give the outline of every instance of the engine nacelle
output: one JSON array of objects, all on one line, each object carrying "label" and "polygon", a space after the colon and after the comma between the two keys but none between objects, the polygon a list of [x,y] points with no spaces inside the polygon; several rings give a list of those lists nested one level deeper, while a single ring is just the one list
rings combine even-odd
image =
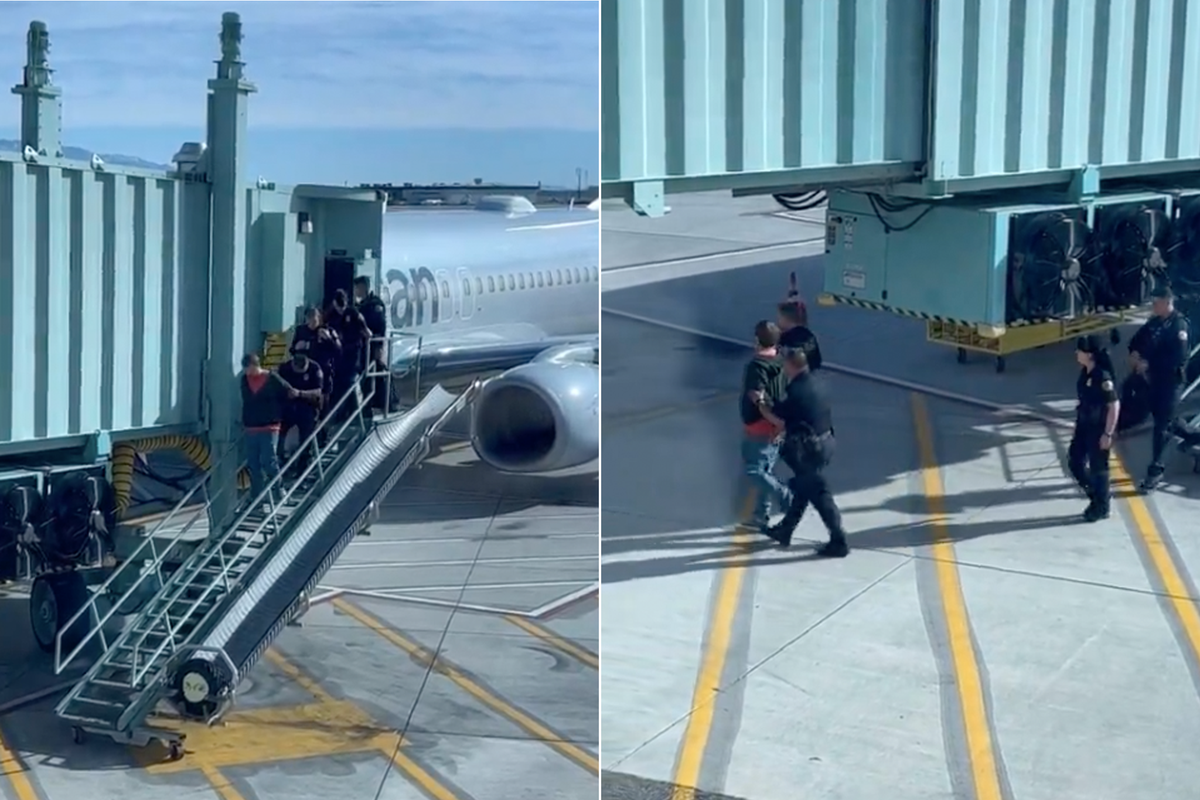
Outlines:
[{"label": "engine nacelle", "polygon": [[471,440],[476,453],[485,463],[502,472],[519,473],[549,472],[581,465],[596,459],[599,452],[599,369],[591,364],[541,360],[514,368],[487,382],[473,405],[471,423]]}]

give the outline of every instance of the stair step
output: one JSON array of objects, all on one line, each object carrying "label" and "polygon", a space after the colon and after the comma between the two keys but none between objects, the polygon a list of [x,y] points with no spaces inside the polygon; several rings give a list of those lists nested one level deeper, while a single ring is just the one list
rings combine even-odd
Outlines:
[{"label": "stair step", "polygon": [[80,694],[73,698],[73,701],[102,707],[119,709],[123,709],[127,706],[125,704],[109,700],[104,700]]}]

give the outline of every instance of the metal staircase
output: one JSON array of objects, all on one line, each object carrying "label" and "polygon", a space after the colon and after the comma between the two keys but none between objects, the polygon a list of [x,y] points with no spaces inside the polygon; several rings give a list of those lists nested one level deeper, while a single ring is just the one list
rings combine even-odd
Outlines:
[{"label": "metal staircase", "polygon": [[[141,725],[165,694],[167,670],[172,658],[195,649],[194,643],[221,620],[216,610],[280,545],[372,431],[371,394],[364,395],[358,383],[340,399],[257,498],[223,504],[234,509],[226,524],[212,518],[213,505],[227,495],[237,497],[236,469],[228,469],[236,453],[226,453],[221,460],[227,469],[215,469],[195,485],[57,634],[54,667],[59,674],[98,642],[101,656],[56,707],[57,716],[72,723],[77,741],[82,741],[84,731],[103,734],[121,742],[143,745],[159,739],[169,746],[172,757],[180,757],[182,735]],[[110,619],[139,603],[145,603],[110,642]],[[209,531],[192,553],[173,571],[170,562],[179,563],[180,547],[201,535],[205,522]],[[386,387],[390,399],[390,375],[382,372],[366,376],[386,378],[372,383]],[[222,485],[214,486],[220,475],[236,477]],[[64,642],[79,642],[64,654]],[[309,463],[303,464],[303,453],[311,453]],[[88,630],[81,638],[77,626]]]}]

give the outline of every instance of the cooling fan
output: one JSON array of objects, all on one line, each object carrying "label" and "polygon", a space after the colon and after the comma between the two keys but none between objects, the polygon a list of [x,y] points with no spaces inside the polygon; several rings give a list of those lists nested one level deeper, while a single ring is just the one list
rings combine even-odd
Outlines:
[{"label": "cooling fan", "polygon": [[1200,197],[1190,197],[1181,199],[1177,206],[1175,221],[1172,230],[1172,240],[1168,260],[1168,274],[1173,291],[1180,298],[1192,304],[1200,300]]},{"label": "cooling fan", "polygon": [[1009,263],[1009,322],[1034,321],[1073,316],[1084,312],[1092,305],[1098,276],[1090,254],[1091,231],[1079,217],[1062,212],[1048,212],[1015,220]]},{"label": "cooling fan", "polygon": [[1097,237],[1101,248],[1104,282],[1096,300],[1102,307],[1123,308],[1140,306],[1147,302],[1153,289],[1167,283],[1167,263],[1164,252],[1169,246],[1169,221],[1162,208],[1151,204],[1128,204],[1098,209]]},{"label": "cooling fan", "polygon": [[111,548],[111,532],[115,524],[115,504],[112,488],[104,478],[82,472],[73,472],[55,481],[47,499],[49,522],[44,533],[42,545],[43,556],[49,562],[71,565],[79,564],[88,557],[94,535]]},{"label": "cooling fan", "polygon": [[18,564],[19,550],[18,545],[28,547],[38,542],[38,529],[42,522],[44,509],[42,498],[34,486],[17,485],[8,489],[0,500],[0,580],[13,580],[18,578]]}]

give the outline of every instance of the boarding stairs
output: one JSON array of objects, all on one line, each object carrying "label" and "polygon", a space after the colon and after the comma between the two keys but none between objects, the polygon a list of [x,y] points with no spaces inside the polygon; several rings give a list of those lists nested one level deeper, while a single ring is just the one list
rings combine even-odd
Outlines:
[{"label": "boarding stairs", "polygon": [[[1180,408],[1182,412],[1173,424],[1172,433],[1180,451],[1193,459],[1193,472],[1200,473],[1200,410],[1194,409],[1196,399],[1200,398],[1200,375],[1183,387],[1180,398]],[[1188,365],[1200,355],[1200,343],[1191,348],[1188,359]],[[1194,408],[1190,413],[1182,409]]]},{"label": "boarding stairs", "polygon": [[[171,663],[186,655],[204,635],[218,624],[240,587],[252,581],[293,532],[372,431],[373,426],[406,413],[371,409],[372,396],[356,384],[337,403],[259,496],[239,503],[236,476],[242,461],[235,448],[222,456],[221,465],[198,482],[57,634],[54,669],[59,674],[98,643],[101,656],[56,707],[57,716],[73,724],[77,742],[85,731],[106,735],[118,741],[143,745],[156,738],[169,745],[175,757],[181,737],[142,725],[167,693]],[[118,610],[144,603],[126,622],[123,630],[110,639],[110,622]],[[439,425],[471,401],[479,387],[476,383],[448,409]],[[391,401],[391,374],[382,371],[367,377],[384,377],[372,385],[385,387]],[[233,508],[226,525],[212,518],[216,508]],[[180,562],[181,547],[203,535],[193,552]],[[305,450],[312,454],[307,465],[300,458]],[[266,637],[278,635],[274,626]]]}]

